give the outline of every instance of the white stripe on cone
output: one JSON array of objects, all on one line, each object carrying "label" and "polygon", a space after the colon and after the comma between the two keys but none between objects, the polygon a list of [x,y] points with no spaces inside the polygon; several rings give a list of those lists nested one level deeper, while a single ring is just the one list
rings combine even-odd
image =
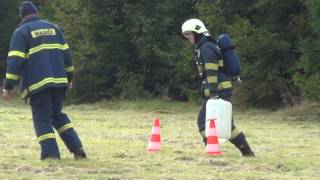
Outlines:
[{"label": "white stripe on cone", "polygon": [[160,148],[160,144],[162,143],[158,142],[153,142],[149,141],[148,148],[148,150],[159,150]]},{"label": "white stripe on cone", "polygon": [[217,136],[218,137],[217,131],[216,131],[213,129],[209,129],[207,137],[208,135],[208,137],[211,136]]},{"label": "white stripe on cone", "polygon": [[153,134],[159,135],[160,133],[160,128],[158,127],[153,127],[152,131],[152,135]]},{"label": "white stripe on cone", "polygon": [[213,152],[220,152],[219,148],[220,150],[220,148],[219,144],[207,144],[207,151],[208,153]]}]

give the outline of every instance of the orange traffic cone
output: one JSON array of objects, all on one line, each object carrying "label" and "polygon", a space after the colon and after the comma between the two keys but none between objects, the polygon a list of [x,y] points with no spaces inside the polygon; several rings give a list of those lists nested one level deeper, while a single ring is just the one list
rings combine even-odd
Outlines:
[{"label": "orange traffic cone", "polygon": [[215,119],[211,119],[210,121],[210,125],[207,136],[207,142],[206,149],[207,155],[212,156],[217,156],[223,154],[220,151],[220,146],[218,140],[218,136],[217,131],[215,125]]},{"label": "orange traffic cone", "polygon": [[160,120],[157,118],[154,119],[154,124],[152,130],[151,136],[150,137],[148,146],[147,151],[150,152],[155,152],[160,150],[161,141],[160,134]]}]

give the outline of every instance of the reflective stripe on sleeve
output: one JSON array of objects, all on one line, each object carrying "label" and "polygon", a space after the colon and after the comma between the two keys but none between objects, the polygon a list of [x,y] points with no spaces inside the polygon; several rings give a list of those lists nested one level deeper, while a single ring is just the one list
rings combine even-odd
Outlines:
[{"label": "reflective stripe on sleeve", "polygon": [[68,72],[74,72],[74,66],[69,66],[71,67],[65,67],[65,71]]},{"label": "reflective stripe on sleeve", "polygon": [[28,54],[25,53],[21,51],[12,50],[14,51],[9,51],[8,56],[9,57],[15,57],[13,56],[19,57],[24,59],[28,58]]},{"label": "reflective stripe on sleeve", "polygon": [[14,74],[6,73],[6,78],[12,80],[17,80],[21,78],[19,76]]},{"label": "reflective stripe on sleeve", "polygon": [[210,77],[211,76],[207,77],[208,84],[209,83],[217,83],[218,81],[217,76],[212,76]]},{"label": "reflective stripe on sleeve", "polygon": [[218,70],[219,66],[218,64],[210,63],[206,63],[205,66],[206,70]]},{"label": "reflective stripe on sleeve", "polygon": [[224,81],[226,82],[222,82],[218,84],[218,90],[227,89],[228,88],[232,88],[232,83],[229,81]]}]

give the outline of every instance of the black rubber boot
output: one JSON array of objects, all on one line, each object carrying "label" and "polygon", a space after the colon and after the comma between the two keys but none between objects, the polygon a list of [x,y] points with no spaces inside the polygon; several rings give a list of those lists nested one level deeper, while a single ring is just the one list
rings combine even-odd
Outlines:
[{"label": "black rubber boot", "polygon": [[205,130],[203,130],[199,131],[199,132],[202,138],[205,145],[206,147],[207,143],[207,138],[205,134]]},{"label": "black rubber boot", "polygon": [[203,137],[203,141],[206,147],[207,143],[207,137]]},{"label": "black rubber boot", "polygon": [[246,139],[245,135],[241,132],[239,135],[234,138],[235,139],[233,139],[229,141],[233,144],[241,151],[243,157],[244,156],[251,156],[251,157],[255,156],[254,152],[251,149]]},{"label": "black rubber boot", "polygon": [[86,159],[86,154],[82,147],[78,148],[77,150],[73,151],[74,157],[76,160],[85,159]]}]

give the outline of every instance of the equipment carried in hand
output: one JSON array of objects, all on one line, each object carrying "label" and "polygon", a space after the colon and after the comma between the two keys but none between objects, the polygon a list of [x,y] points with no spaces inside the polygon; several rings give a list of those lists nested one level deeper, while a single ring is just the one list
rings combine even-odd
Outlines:
[{"label": "equipment carried in hand", "polygon": [[220,98],[218,99],[209,99],[206,104],[206,135],[208,135],[209,126],[210,124],[210,120],[215,119],[215,124],[219,138],[229,139],[231,136],[232,116],[232,105],[231,103]]}]

